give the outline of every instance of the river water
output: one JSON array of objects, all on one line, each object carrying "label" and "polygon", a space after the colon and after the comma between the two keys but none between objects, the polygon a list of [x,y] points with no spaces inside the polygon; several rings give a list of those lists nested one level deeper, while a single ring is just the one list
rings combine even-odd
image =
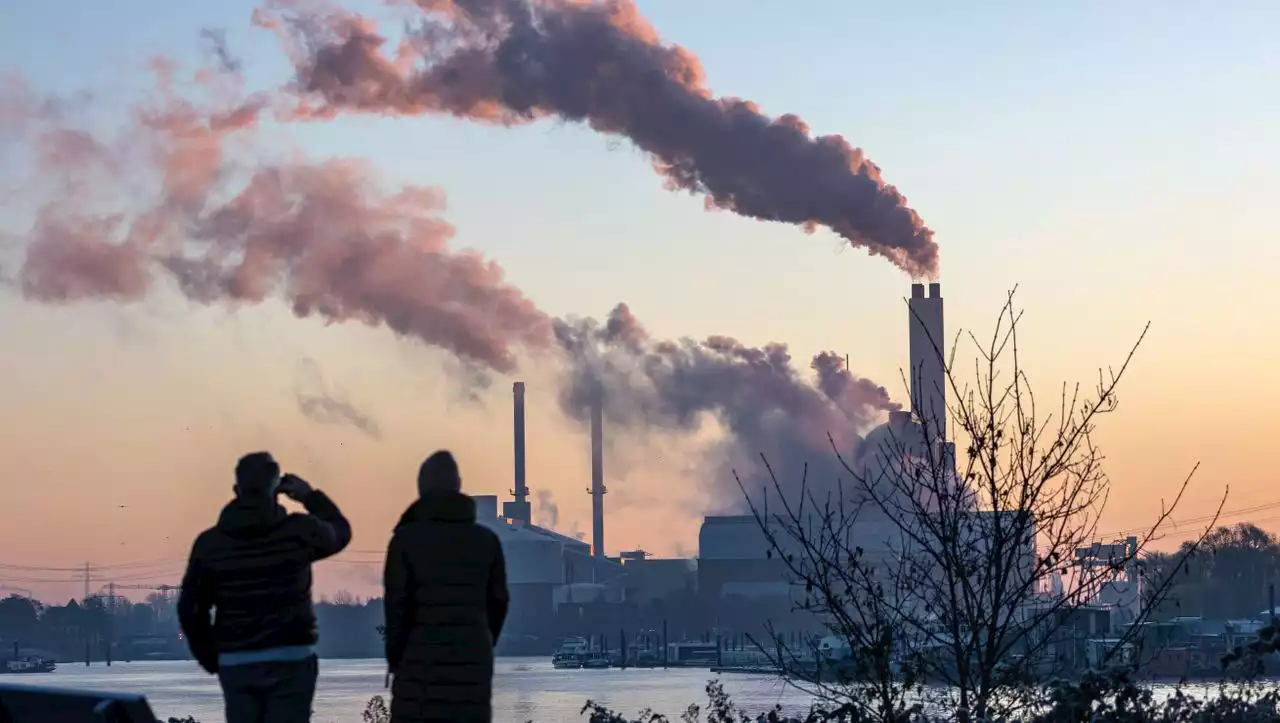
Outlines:
[{"label": "river water", "polygon": [[[588,698],[599,702],[630,716],[647,707],[676,719],[691,702],[706,706],[705,684],[714,676],[705,669],[651,669],[555,670],[547,658],[498,658],[494,686],[494,723],[551,723],[585,720],[579,713]],[[122,663],[85,665],[63,664],[54,674],[7,677],[6,682],[119,692],[140,692],[145,694],[158,718],[193,716],[202,723],[223,721],[221,694],[216,680],[188,661]],[[384,688],[384,660],[322,660],[313,716],[314,723],[359,723],[368,700],[375,695],[390,696]],[[781,704],[787,711],[800,712],[808,709],[809,697],[769,675],[720,675],[724,687],[739,706],[754,714]]]},{"label": "river water", "polygon": [[[705,683],[717,676],[737,706],[754,715],[780,705],[786,713],[801,714],[810,709],[811,697],[769,675],[727,674],[716,676],[701,668],[651,669],[555,670],[547,657],[497,659],[494,687],[494,723],[556,723],[587,720],[580,712],[588,698],[631,717],[646,707],[675,719],[693,702],[706,707]],[[81,689],[145,694],[158,718],[193,716],[202,723],[217,723],[223,720],[222,697],[215,677],[206,674],[191,660],[83,665],[63,664],[55,673],[4,677],[3,682]],[[313,723],[362,723],[361,715],[371,697],[379,694],[389,701],[389,692],[384,687],[385,662],[381,660],[321,660],[319,681],[314,706]],[[1195,697],[1212,691],[1212,683],[1184,687],[1184,692]],[[1158,700],[1172,693],[1172,685],[1154,685],[1153,692]]]}]

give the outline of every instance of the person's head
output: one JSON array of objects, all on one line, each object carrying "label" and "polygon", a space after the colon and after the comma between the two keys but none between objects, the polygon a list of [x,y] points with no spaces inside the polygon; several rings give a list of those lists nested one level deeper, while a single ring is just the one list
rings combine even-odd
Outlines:
[{"label": "person's head", "polygon": [[269,498],[274,495],[280,481],[280,467],[269,452],[254,452],[244,456],[238,461],[235,472],[236,476],[235,491],[237,496],[243,498]]},{"label": "person's head", "polygon": [[418,476],[418,486],[420,497],[431,493],[446,492],[461,492],[461,480],[459,471],[456,461],[449,451],[442,450],[436,452],[427,458],[421,465]]}]

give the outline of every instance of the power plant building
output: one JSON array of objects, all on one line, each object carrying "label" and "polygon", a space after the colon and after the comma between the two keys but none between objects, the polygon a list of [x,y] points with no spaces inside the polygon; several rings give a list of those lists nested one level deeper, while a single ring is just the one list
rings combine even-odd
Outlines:
[{"label": "power plant building", "polygon": [[786,565],[776,554],[770,555],[771,546],[754,514],[753,515],[709,516],[705,518],[699,532],[698,559],[698,589],[706,599],[730,597],[759,598],[787,598],[790,593]]},{"label": "power plant building", "polygon": [[[945,350],[943,303],[940,284],[912,284],[908,314],[911,409],[890,413],[888,421],[868,433],[861,443],[861,465],[895,463],[892,458],[899,456],[904,467],[926,458],[925,444],[932,446],[942,464],[942,472],[954,483],[954,446],[946,440],[947,424]],[[794,629],[803,624],[783,608],[801,600],[804,592],[791,582],[796,578],[776,550],[770,555],[771,545],[754,515],[705,517],[699,536],[698,584],[703,601],[716,607],[719,621],[734,618],[743,606],[753,607],[755,614],[769,614],[777,625],[779,616],[789,618]],[[862,548],[865,563],[891,565],[903,551],[905,542],[897,520],[890,519],[873,504],[867,504],[847,530],[852,537],[847,545]],[[772,535],[784,552],[799,553],[798,549],[788,550],[794,540],[780,529]],[[864,468],[870,478],[877,477],[877,471]],[[878,491],[889,495],[889,488]]]},{"label": "power plant building", "polygon": [[[624,620],[640,621],[647,609],[660,609],[663,621],[673,610],[695,608],[690,625],[706,624],[702,631],[759,632],[764,621],[796,631],[820,629],[820,620],[793,609],[804,595],[782,557],[775,551],[754,515],[705,516],[699,532],[697,559],[651,559],[639,550],[608,557],[605,550],[603,392],[599,389],[591,396],[588,493],[592,496],[592,536],[589,543],[533,524],[525,466],[525,384],[517,381],[513,387],[514,499],[499,504],[497,496],[476,496],[478,521],[496,532],[505,551],[512,602],[512,634],[530,637],[551,635],[551,624],[606,627],[615,632]],[[954,477],[954,446],[946,440],[947,426],[945,347],[941,285],[913,284],[909,301],[910,409],[890,414],[889,421],[869,433],[861,443],[863,449],[883,449],[894,440],[912,440],[904,455],[918,458],[927,439]],[[901,553],[901,531],[884,514],[861,513],[851,532],[870,559]],[[773,536],[786,548],[790,537],[780,530]],[[885,455],[867,454],[862,464]],[[570,619],[559,614],[567,604]]]}]

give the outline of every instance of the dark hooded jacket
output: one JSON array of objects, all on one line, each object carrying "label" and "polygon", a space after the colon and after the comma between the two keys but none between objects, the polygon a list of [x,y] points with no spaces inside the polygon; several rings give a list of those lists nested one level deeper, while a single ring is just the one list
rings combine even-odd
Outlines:
[{"label": "dark hooded jacket", "polygon": [[390,541],[384,576],[386,657],[393,676],[391,715],[395,723],[442,721],[465,723],[490,721],[494,650],[506,617],[509,602],[503,549],[495,533],[477,523],[474,499],[458,492],[427,493],[404,513]]},{"label": "dark hooded jacket", "polygon": [[[340,552],[351,540],[351,526],[333,502],[323,493],[314,489],[302,502],[308,514],[290,514],[272,498],[236,498],[223,509],[216,525],[198,536],[192,548],[178,603],[179,619],[190,650],[202,667],[216,673],[218,653],[249,651],[285,646],[314,645],[318,638],[312,602],[312,563]],[[210,622],[210,610],[216,610],[215,620]]]}]

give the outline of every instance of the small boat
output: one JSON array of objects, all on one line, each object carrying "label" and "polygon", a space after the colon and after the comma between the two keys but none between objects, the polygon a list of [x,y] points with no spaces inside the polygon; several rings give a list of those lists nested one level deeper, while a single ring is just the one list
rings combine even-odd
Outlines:
[{"label": "small boat", "polygon": [[586,640],[580,637],[573,637],[565,640],[552,657],[553,667],[557,669],[577,669],[583,667],[583,663],[588,651],[588,645]]},{"label": "small boat", "polygon": [[581,666],[585,669],[606,669],[612,667],[612,660],[608,653],[600,651],[593,651],[585,656],[582,660]]},{"label": "small boat", "polygon": [[52,660],[35,655],[28,655],[8,659],[4,661],[4,666],[0,668],[0,674],[12,674],[45,673],[53,672],[56,668],[56,663]]},{"label": "small boat", "polygon": [[557,652],[553,655],[552,662],[554,668],[559,669],[577,669],[582,667],[582,658],[578,654]]}]

